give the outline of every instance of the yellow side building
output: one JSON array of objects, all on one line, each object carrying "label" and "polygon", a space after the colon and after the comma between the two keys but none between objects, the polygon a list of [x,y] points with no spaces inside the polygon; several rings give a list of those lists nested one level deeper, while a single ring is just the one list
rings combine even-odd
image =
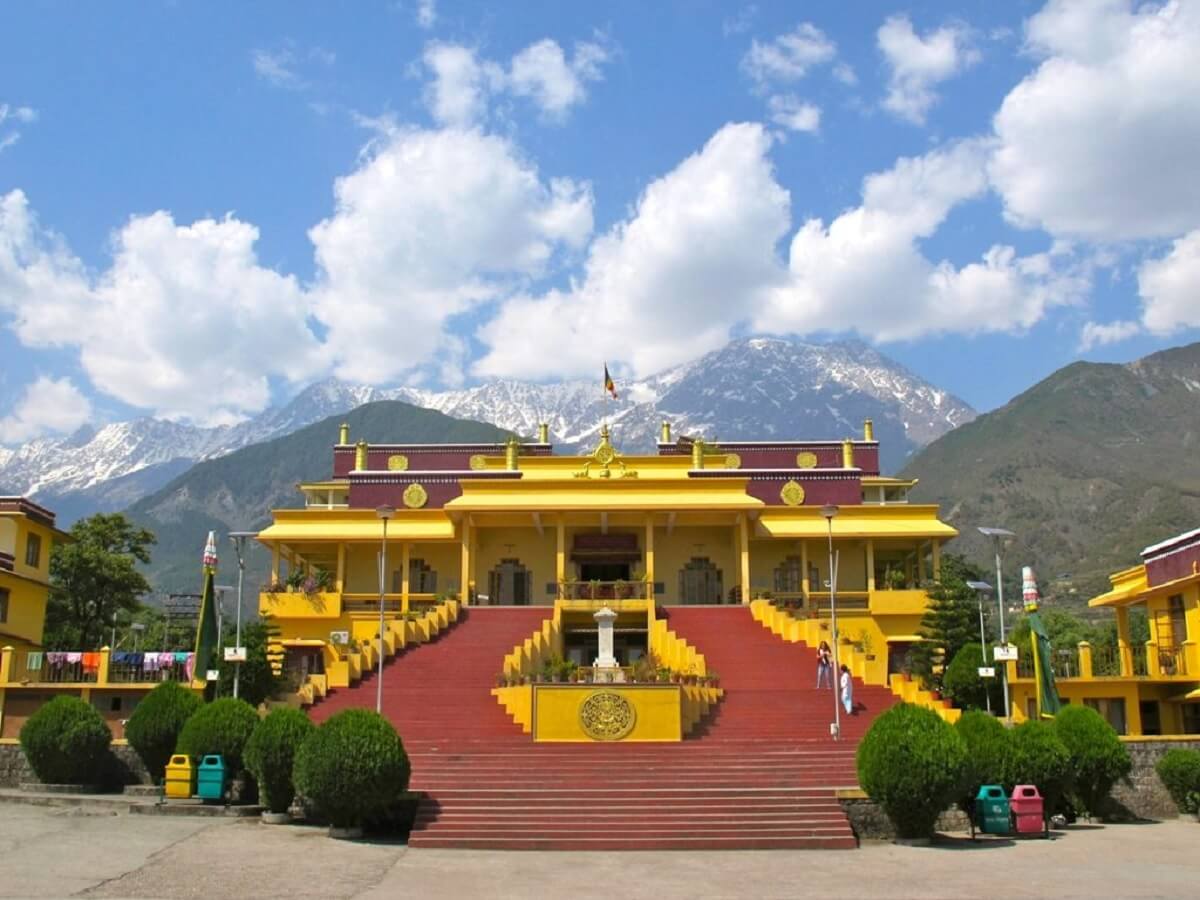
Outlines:
[{"label": "yellow side building", "polygon": [[64,539],[66,535],[55,527],[55,514],[23,497],[0,497],[0,646],[10,646],[19,650],[41,649],[47,604],[50,591],[49,572],[51,549],[55,541]]}]

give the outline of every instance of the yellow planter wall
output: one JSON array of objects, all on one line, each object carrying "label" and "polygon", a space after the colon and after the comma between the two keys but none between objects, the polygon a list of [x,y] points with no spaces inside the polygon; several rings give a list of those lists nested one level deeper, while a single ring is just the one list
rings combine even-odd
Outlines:
[{"label": "yellow planter wall", "polygon": [[534,740],[541,742],[595,742],[584,729],[580,720],[580,707],[589,696],[602,691],[618,693],[632,705],[635,713],[635,721],[632,731],[621,740],[626,742],[679,741],[683,735],[683,705],[680,686],[676,685],[537,685],[533,687]]}]

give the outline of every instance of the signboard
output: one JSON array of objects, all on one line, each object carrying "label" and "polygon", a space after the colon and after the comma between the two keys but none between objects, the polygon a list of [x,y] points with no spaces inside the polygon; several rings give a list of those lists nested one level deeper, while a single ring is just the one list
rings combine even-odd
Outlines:
[{"label": "signboard", "polygon": [[1009,644],[1003,647],[994,647],[994,660],[997,662],[1016,661],[1018,658],[1018,647],[1013,644]]},{"label": "signboard", "polygon": [[247,655],[245,647],[224,647],[224,660],[227,662],[233,662],[242,663],[246,662]]},{"label": "signboard", "polygon": [[206,670],[206,680],[210,682],[214,682],[219,681],[220,674],[218,670],[214,669]]},{"label": "signboard", "polygon": [[977,671],[980,677],[985,678],[995,678],[995,669],[992,667],[978,667]]},{"label": "signboard", "polygon": [[330,632],[330,642],[334,644],[343,645],[348,645],[350,641],[350,632],[343,630],[341,631],[334,631]]}]

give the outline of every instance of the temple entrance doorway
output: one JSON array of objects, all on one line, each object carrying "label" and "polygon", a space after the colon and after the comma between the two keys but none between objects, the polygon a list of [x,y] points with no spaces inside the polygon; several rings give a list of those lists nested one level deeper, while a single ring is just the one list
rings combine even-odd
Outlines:
[{"label": "temple entrance doorway", "polygon": [[500,560],[497,566],[488,572],[488,605],[531,605],[533,589],[532,582],[532,573],[516,558],[506,558]]},{"label": "temple entrance doorway", "polygon": [[723,573],[706,557],[694,557],[679,571],[679,591],[678,602],[685,605],[708,604],[721,604],[723,595]]},{"label": "temple entrance doorway", "polygon": [[591,561],[579,563],[580,580],[584,582],[598,581],[603,582],[630,581],[631,565],[627,562],[613,562]]}]

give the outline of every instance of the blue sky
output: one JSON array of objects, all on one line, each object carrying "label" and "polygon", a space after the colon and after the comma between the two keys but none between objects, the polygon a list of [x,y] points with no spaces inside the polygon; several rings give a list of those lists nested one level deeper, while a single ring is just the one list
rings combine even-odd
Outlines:
[{"label": "blue sky", "polygon": [[236,421],[328,374],[359,381],[452,386],[492,377],[591,377],[605,357],[619,378],[644,376],[752,332],[863,339],[981,409],[993,408],[1072,360],[1123,361],[1200,337],[1200,184],[1193,153],[1200,135],[1200,102],[1191,86],[1200,45],[1197,5],[1119,3],[521,3],[517,7],[412,0],[361,4],[275,3],[6,4],[0,14],[0,271],[0,444],[63,433],[83,423],[146,413],[203,424]]}]

